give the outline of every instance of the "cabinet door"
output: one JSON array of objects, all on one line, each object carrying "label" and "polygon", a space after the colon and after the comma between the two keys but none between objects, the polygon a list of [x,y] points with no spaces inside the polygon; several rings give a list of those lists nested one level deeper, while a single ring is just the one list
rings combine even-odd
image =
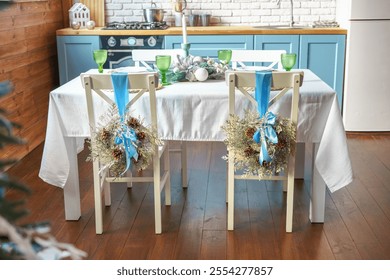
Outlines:
[{"label": "cabinet door", "polygon": [[345,54],[345,35],[300,35],[300,51],[299,68],[307,68],[311,70],[331,87],[336,91],[339,105],[342,109],[343,89],[344,66]]},{"label": "cabinet door", "polygon": [[100,48],[100,43],[99,36],[57,36],[57,45],[60,82],[61,85],[78,76],[82,73],[92,68],[97,68],[97,66],[93,59],[93,55],[92,54],[93,50]]},{"label": "cabinet door", "polygon": [[[254,40],[254,50],[286,50],[287,53],[296,53],[299,57],[299,35],[255,35]],[[298,64],[297,62],[293,68],[298,68]],[[300,59],[297,57],[297,61]]]},{"label": "cabinet door", "polygon": [[[191,45],[189,53],[192,55],[206,57],[217,58],[217,51],[221,49],[239,49],[243,50],[247,49],[252,50],[253,48],[253,35],[193,35],[188,37],[188,41]],[[165,45],[164,43],[166,49],[180,49],[182,41],[182,36],[166,36],[165,39]]]}]

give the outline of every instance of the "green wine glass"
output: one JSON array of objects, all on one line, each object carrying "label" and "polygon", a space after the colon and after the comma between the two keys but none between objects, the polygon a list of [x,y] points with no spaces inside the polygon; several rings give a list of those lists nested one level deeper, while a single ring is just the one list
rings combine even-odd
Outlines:
[{"label": "green wine glass", "polygon": [[283,67],[286,71],[290,71],[294,66],[296,62],[296,56],[298,56],[294,53],[288,53],[290,54],[284,53],[286,54],[281,54],[281,62]]},{"label": "green wine glass", "polygon": [[97,63],[98,67],[98,71],[99,73],[103,73],[103,66],[107,59],[107,50],[106,50],[100,49],[102,50],[94,50],[93,53],[93,58],[96,63]]},{"label": "green wine glass", "polygon": [[218,58],[221,63],[227,65],[225,64],[229,64],[230,61],[232,56],[232,50],[218,50]]},{"label": "green wine glass", "polygon": [[171,63],[171,56],[169,55],[157,55],[156,58],[156,65],[159,70],[161,74],[161,79],[162,85],[167,85],[171,84],[167,81],[167,71],[169,70]]}]

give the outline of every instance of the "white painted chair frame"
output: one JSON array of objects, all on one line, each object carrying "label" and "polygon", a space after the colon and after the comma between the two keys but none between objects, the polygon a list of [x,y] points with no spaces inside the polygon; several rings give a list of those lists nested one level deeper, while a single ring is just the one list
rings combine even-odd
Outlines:
[{"label": "white painted chair frame", "polygon": [[[286,50],[232,50],[232,56],[231,60],[232,64],[232,69],[236,69],[239,67],[246,68],[245,62],[271,63],[266,67],[274,68],[279,70],[283,69],[281,62],[281,54],[286,53]],[[277,68],[274,67],[277,66]]]},{"label": "white painted chair frame", "polygon": [[[293,123],[297,124],[298,115],[299,89],[302,83],[300,72],[273,72],[272,77],[272,88],[281,89],[269,102],[269,106],[275,103],[291,89],[292,89],[292,101],[290,118]],[[253,97],[245,88],[255,88],[255,72],[251,71],[245,72],[233,71],[227,74],[227,81],[229,89],[229,115],[235,114],[235,95],[239,92],[243,93],[255,106],[257,109],[257,102]],[[293,212],[294,184],[295,150],[290,155],[287,170],[284,175],[278,175],[261,178],[261,180],[280,180],[287,181],[287,197],[286,232],[292,232]],[[234,168],[234,155],[233,151],[228,151],[228,167],[227,190],[228,216],[228,230],[234,230],[234,183],[235,179],[240,179],[259,180],[259,176],[250,176],[236,175]]]},{"label": "white painted chair frame", "polygon": [[[172,58],[171,62],[174,63],[177,59],[177,55],[181,56],[180,55],[184,52],[180,49],[135,49],[133,50],[132,51],[132,59],[135,63],[135,67],[140,67],[144,66],[145,67],[149,70],[156,70],[158,68],[155,64],[155,59],[156,55],[170,55]],[[151,64],[152,62],[154,69],[150,66],[150,62]]]},{"label": "white painted chair frame", "polygon": [[[183,50],[179,49],[136,49],[132,51],[132,58],[135,63],[135,66],[138,67],[144,66],[149,70],[154,70],[158,67],[154,64],[156,59],[156,55],[171,55],[173,64],[176,60],[178,55],[182,55]],[[187,173],[187,148],[185,142],[181,142],[181,147],[178,149],[170,149],[170,152],[181,152],[181,166],[182,188],[186,188],[188,184]],[[155,69],[153,69],[150,65],[152,62]]]},{"label": "white painted chair frame", "polygon": [[[162,231],[161,210],[161,191],[165,188],[165,205],[171,205],[170,172],[169,153],[163,151],[168,151],[168,142],[165,140],[164,145],[156,147],[156,152],[153,156],[153,176],[149,177],[142,177],[129,175],[126,177],[115,178],[110,176],[109,172],[99,172],[100,163],[98,159],[93,161],[94,194],[95,202],[95,218],[96,234],[103,234],[103,195],[106,207],[111,205],[110,187],[110,183],[131,182],[153,182],[154,186],[154,201],[155,223],[155,233],[159,235]],[[91,135],[96,129],[96,123],[93,100],[93,96],[100,96],[103,100],[112,105],[115,104],[103,90],[113,90],[110,74],[84,74],[82,77],[85,89],[87,102],[89,123],[91,130]],[[157,124],[156,101],[155,88],[158,80],[154,73],[134,73],[128,75],[129,83],[132,89],[139,89],[139,92],[134,95],[127,106],[134,104],[145,92],[149,91],[151,125],[157,132]],[[160,159],[163,158],[163,170],[162,175],[160,169]],[[93,140],[90,144],[94,145]]]}]

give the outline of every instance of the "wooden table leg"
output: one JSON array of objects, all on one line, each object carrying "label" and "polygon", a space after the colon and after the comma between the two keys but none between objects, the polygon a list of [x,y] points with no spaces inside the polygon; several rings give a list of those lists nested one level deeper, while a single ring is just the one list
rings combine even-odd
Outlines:
[{"label": "wooden table leg", "polygon": [[64,196],[65,220],[78,220],[81,216],[80,198],[79,179],[78,169],[77,152],[76,138],[64,137],[67,152],[69,161],[69,174],[68,179],[64,187]]}]

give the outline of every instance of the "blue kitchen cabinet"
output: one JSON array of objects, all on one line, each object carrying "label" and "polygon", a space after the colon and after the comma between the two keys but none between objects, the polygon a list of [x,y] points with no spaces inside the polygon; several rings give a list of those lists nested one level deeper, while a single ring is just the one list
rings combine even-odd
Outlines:
[{"label": "blue kitchen cabinet", "polygon": [[298,53],[299,47],[299,35],[255,35],[254,38],[254,49],[257,50],[286,50],[286,52],[291,53]]},{"label": "blue kitchen cabinet", "polygon": [[93,54],[93,50],[100,48],[100,43],[99,36],[57,36],[58,65],[59,68],[60,84],[61,85],[78,76],[82,73],[92,68],[97,68],[97,66],[93,59],[92,52]]},{"label": "blue kitchen cabinet", "polygon": [[346,35],[301,35],[300,38],[299,61],[299,68],[307,68],[312,71],[336,91],[338,101],[340,108],[342,108],[343,92],[344,69],[345,55],[345,45]]},{"label": "blue kitchen cabinet", "polygon": [[[254,35],[254,50],[286,50],[287,53],[294,53],[298,54],[299,48],[299,35]],[[298,69],[298,63],[293,67]],[[267,65],[262,65],[265,66]]]},{"label": "blue kitchen cabinet", "polygon": [[342,109],[344,71],[345,53],[345,35],[254,35],[254,49],[263,50],[285,50],[290,53],[297,53],[298,55],[296,64],[294,68],[309,69],[317,75],[331,87],[336,91],[339,105]]},{"label": "blue kitchen cabinet", "polygon": [[[221,49],[228,49],[253,50],[253,35],[192,35],[188,37],[188,41],[191,45],[189,53],[192,55],[206,57],[217,58],[217,51]],[[166,49],[180,49],[182,41],[182,36],[166,36],[164,45]]]}]

